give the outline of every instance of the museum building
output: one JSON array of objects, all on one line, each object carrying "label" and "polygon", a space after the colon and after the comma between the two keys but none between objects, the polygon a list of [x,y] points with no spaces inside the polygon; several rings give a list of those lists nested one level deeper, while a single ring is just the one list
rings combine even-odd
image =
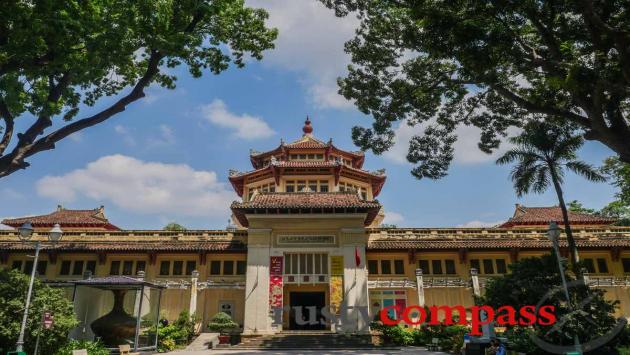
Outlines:
[{"label": "museum building", "polygon": [[[266,152],[250,151],[252,170],[247,172],[229,171],[229,181],[241,200],[231,203],[232,220],[226,230],[122,230],[107,219],[103,207],[92,210],[71,210],[60,206],[51,214],[3,220],[4,224],[16,229],[0,231],[0,267],[17,269],[27,273],[35,267],[40,279],[57,285],[87,277],[125,276],[134,277],[143,270],[145,280],[165,287],[161,297],[160,312],[173,321],[183,309],[196,313],[204,326],[219,310],[230,314],[246,334],[270,334],[285,330],[330,330],[336,332],[360,333],[368,330],[369,324],[356,310],[360,307],[368,308],[372,319],[382,307],[418,305],[472,305],[474,293],[482,293],[486,280],[509,272],[509,264],[520,259],[550,253],[551,244],[546,237],[548,223],[563,224],[559,207],[528,207],[516,205],[514,215],[501,225],[490,228],[410,228],[380,227],[384,215],[377,199],[386,181],[385,170],[369,171],[363,169],[364,153],[344,150],[314,137],[311,122],[307,117],[301,138]],[[581,258],[585,262],[592,287],[606,288],[607,298],[620,300],[619,315],[630,316],[630,228],[612,226],[615,220],[572,212],[570,216]],[[64,232],[62,240],[54,245],[44,243],[38,264],[34,266],[32,259],[34,244],[19,241],[17,229],[29,222],[35,230],[33,239],[45,242],[48,231],[58,223]],[[297,306],[310,307],[320,316],[322,307],[327,307],[351,320],[342,324],[299,324],[291,311]],[[274,309],[284,308],[282,322],[274,322]],[[566,243],[562,235],[561,253],[567,256]],[[112,308],[106,302],[97,307]]]}]

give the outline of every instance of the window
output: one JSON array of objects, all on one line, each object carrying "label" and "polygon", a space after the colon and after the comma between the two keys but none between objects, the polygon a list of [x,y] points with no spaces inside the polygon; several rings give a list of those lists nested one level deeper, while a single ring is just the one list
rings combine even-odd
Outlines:
[{"label": "window", "polygon": [[[378,274],[378,261],[376,260],[368,260],[368,273],[371,274]],[[629,260],[630,262],[630,259],[628,259]]]},{"label": "window", "polygon": [[61,262],[60,275],[68,275],[70,274],[71,262],[72,261],[65,260]]},{"label": "window", "polygon": [[221,262],[217,260],[212,260],[210,264],[210,274],[213,275],[220,275],[221,273]]},{"label": "window", "polygon": [[234,273],[234,262],[230,260],[225,260],[223,263],[223,275],[233,275]]},{"label": "window", "polygon": [[186,264],[186,275],[192,275],[192,273],[196,268],[196,262],[194,261],[187,261]]},{"label": "window", "polygon": [[593,259],[587,258],[589,259],[584,259],[583,263],[588,273],[596,273],[596,271]]},{"label": "window", "polygon": [[133,269],[133,261],[131,261],[127,260],[129,261],[124,261],[123,265],[122,274],[125,275],[132,275]]},{"label": "window", "polygon": [[394,273],[400,275],[405,273],[404,270],[404,264],[403,260],[394,260]]},{"label": "window", "polygon": [[285,270],[285,274],[292,275],[301,275],[303,274],[320,275],[328,273],[328,255],[323,253],[286,253],[284,264]]},{"label": "window", "polygon": [[608,273],[608,269],[607,265],[606,260],[605,258],[597,258],[597,264],[599,273]]},{"label": "window", "polygon": [[144,261],[137,261],[136,264],[136,275],[141,271],[146,271],[146,262]]},{"label": "window", "polygon": [[367,199],[367,192],[366,188],[361,187],[348,182],[339,182],[339,191],[342,192],[352,192],[356,193],[358,192],[362,199],[365,200]]},{"label": "window", "polygon": [[623,271],[626,273],[630,273],[630,258],[622,258]]},{"label": "window", "polygon": [[74,261],[73,270],[72,274],[75,275],[83,275],[83,270],[84,262],[82,261]]},{"label": "window", "polygon": [[92,274],[93,276],[96,272],[96,261],[94,260],[90,260],[86,262],[86,271],[90,271]]},{"label": "window", "polygon": [[[14,260],[12,264],[12,269],[21,270],[22,268],[22,261],[20,260]],[[628,260],[630,260],[629,258]]]},{"label": "window", "polygon": [[[34,262],[31,260],[26,260],[25,262],[19,261],[14,261],[12,267],[12,268],[20,271],[26,274],[30,275],[32,271]],[[47,261],[43,260],[38,261],[38,262],[36,271],[38,275],[45,275],[47,266]],[[24,267],[22,270],[22,265]]]},{"label": "window", "polygon": [[486,274],[494,274],[494,264],[492,259],[483,259],[483,273]]},{"label": "window", "polygon": [[451,275],[456,274],[455,262],[451,259],[447,259],[445,260],[445,264],[446,274],[447,274]]},{"label": "window", "polygon": [[442,270],[442,264],[441,260],[432,260],[431,267],[432,265],[432,273],[436,275],[440,275],[443,273]]},{"label": "window", "polygon": [[252,200],[251,199],[253,195],[254,191],[258,190],[259,193],[275,192],[275,183],[268,183],[260,185],[249,187],[248,190],[248,200]]},{"label": "window", "polygon": [[246,261],[242,260],[238,260],[236,264],[236,271],[237,275],[245,275],[246,273],[246,268],[247,266]]},{"label": "window", "polygon": [[160,275],[163,276],[168,276],[170,273],[170,261],[161,261],[160,266]]},{"label": "window", "polygon": [[173,268],[172,275],[182,275],[183,273],[183,261],[179,260],[173,262]]},{"label": "window", "polygon": [[471,269],[475,269],[480,273],[483,271],[480,268],[480,264],[478,259],[471,259],[470,261]]},{"label": "window", "polygon": [[112,275],[119,275],[120,271],[120,261],[112,261],[110,265],[110,270],[109,274]]},{"label": "window", "polygon": [[600,258],[594,259],[590,258],[586,258],[582,260],[586,269],[588,273],[609,273],[607,263],[605,258]]},{"label": "window", "polygon": [[429,260],[419,260],[418,264],[420,269],[422,269],[424,275],[425,274],[430,274]]},{"label": "window", "polygon": [[389,260],[381,260],[381,274],[391,274],[391,261]]},{"label": "window", "polygon": [[496,259],[496,265],[497,273],[499,274],[503,274],[507,273],[507,270],[506,263],[505,259]]}]

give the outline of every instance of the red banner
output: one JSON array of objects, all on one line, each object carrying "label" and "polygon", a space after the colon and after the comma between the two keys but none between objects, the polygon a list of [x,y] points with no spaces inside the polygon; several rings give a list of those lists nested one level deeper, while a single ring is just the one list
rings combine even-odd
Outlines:
[{"label": "red banner", "polygon": [[270,256],[270,276],[269,295],[269,299],[270,307],[277,307],[282,308],[283,304],[283,280],[282,276],[283,266],[283,256]]}]

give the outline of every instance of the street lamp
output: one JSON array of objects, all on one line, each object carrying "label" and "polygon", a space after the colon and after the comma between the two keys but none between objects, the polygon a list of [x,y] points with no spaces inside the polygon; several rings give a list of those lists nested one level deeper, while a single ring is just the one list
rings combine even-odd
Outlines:
[{"label": "street lamp", "polygon": [[[35,244],[35,255],[28,289],[26,302],[18,340],[16,344],[16,352],[23,352],[25,331],[31,299],[33,286],[38,263],[38,259],[41,246],[41,242],[38,240]],[[32,236],[34,229],[30,222],[26,222],[22,226],[18,228],[19,237],[22,242],[29,242]],[[48,240],[53,244],[61,240],[63,233],[59,224],[55,224],[48,234]]]},{"label": "street lamp", "polygon": [[[547,232],[547,237],[552,243],[553,248],[556,255],[564,292],[567,302],[569,308],[572,308],[571,301],[565,276],[564,269],[560,255],[559,244],[559,239],[561,232],[561,230],[555,221],[549,224],[549,228]],[[578,353],[582,354],[578,336],[576,334],[574,337],[574,342]]]}]

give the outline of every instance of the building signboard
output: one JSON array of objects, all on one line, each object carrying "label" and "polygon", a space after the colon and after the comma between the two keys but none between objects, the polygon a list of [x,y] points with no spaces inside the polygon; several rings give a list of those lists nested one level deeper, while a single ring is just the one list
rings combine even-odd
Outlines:
[{"label": "building signboard", "polygon": [[335,245],[335,235],[278,235],[278,244],[291,245],[299,245],[306,244],[311,245],[315,244],[320,245]]}]

